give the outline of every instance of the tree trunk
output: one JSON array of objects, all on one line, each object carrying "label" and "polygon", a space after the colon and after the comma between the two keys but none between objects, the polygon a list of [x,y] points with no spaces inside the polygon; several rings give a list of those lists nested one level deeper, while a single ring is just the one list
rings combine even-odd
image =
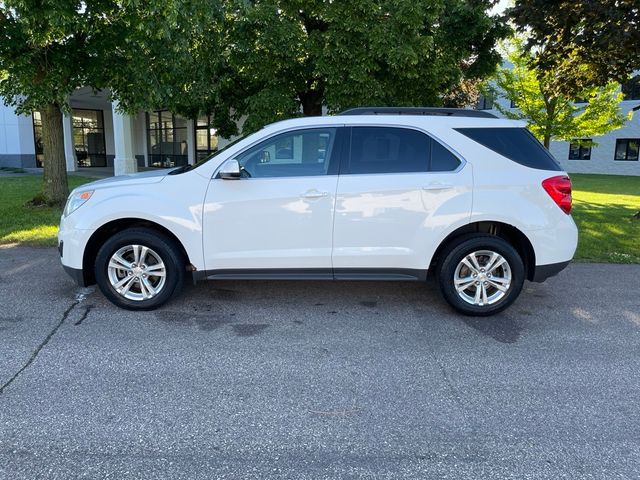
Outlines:
[{"label": "tree trunk", "polygon": [[66,167],[62,118],[62,113],[60,107],[56,104],[51,104],[47,105],[42,114],[43,149],[44,157],[43,193],[44,201],[50,205],[64,205],[69,193]]},{"label": "tree trunk", "polygon": [[550,146],[551,135],[545,134],[547,135],[544,135],[543,143],[546,149],[549,150]]},{"label": "tree trunk", "polygon": [[322,110],[323,90],[310,90],[299,94],[299,97],[303,108],[303,112],[304,116],[322,116]]}]

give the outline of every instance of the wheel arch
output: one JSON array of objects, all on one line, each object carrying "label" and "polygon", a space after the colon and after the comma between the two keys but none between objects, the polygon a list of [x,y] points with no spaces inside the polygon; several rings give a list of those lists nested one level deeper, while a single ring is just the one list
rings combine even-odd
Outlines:
[{"label": "wheel arch", "polygon": [[84,250],[82,266],[84,285],[91,285],[96,283],[93,263],[100,248],[109,237],[119,232],[129,228],[146,228],[165,235],[173,240],[180,248],[181,252],[185,259],[187,266],[191,264],[188,253],[183,244],[174,233],[165,227],[153,221],[137,218],[124,218],[107,222],[96,230],[88,240]]},{"label": "wheel arch", "polygon": [[531,242],[527,236],[517,228],[512,225],[498,221],[478,221],[460,227],[449,234],[441,241],[432,258],[429,267],[429,271],[433,272],[443,253],[451,243],[461,236],[474,233],[479,233],[493,235],[509,242],[519,253],[523,261],[525,268],[525,278],[529,280],[534,280],[536,263],[535,251]]}]

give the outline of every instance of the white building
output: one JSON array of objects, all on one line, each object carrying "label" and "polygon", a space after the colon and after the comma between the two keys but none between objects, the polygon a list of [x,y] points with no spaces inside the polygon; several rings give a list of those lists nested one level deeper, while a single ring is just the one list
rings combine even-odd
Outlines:
[{"label": "white building", "polygon": [[[605,135],[588,138],[583,137],[584,140],[592,140],[596,145],[592,147],[581,147],[576,143],[561,141],[552,141],[550,151],[568,173],[590,173],[624,175],[640,175],[639,151],[640,147],[640,109],[633,116],[632,120],[628,122],[621,129],[615,130]],[[636,75],[633,79],[623,86],[624,99],[621,103],[621,109],[625,114],[640,106],[640,75]],[[516,109],[515,105],[503,98],[493,101],[482,98],[477,108],[493,113],[497,116],[502,116],[498,110],[494,108],[494,103],[499,102],[501,107]]]},{"label": "white building", "polygon": [[[114,168],[115,174],[134,172],[141,167],[169,167],[191,164],[215,151],[218,145],[218,139],[210,118],[205,116],[195,119],[185,119],[166,110],[139,113],[133,116],[118,114],[116,106],[109,101],[108,92],[95,93],[89,88],[76,90],[70,98],[71,114],[63,117],[65,152],[68,171],[98,167]],[[42,147],[42,130],[40,114],[36,112],[32,115],[16,115],[13,108],[0,105],[0,167],[39,168],[45,160]]]},{"label": "white building", "polygon": [[[218,138],[209,118],[185,119],[166,110],[139,113],[133,116],[119,114],[105,92],[94,93],[90,88],[75,91],[69,100],[73,111],[63,118],[67,171],[97,167],[113,168],[115,174],[129,173],[141,168],[170,167],[191,164],[204,157],[226,142]],[[639,147],[640,143],[640,110],[624,127],[603,136],[591,138],[599,145],[585,148],[569,142],[552,142],[551,151],[568,172],[640,175]],[[0,167],[40,168],[44,160],[41,138],[41,124],[39,114],[17,116],[11,107],[0,106]],[[640,105],[640,75],[624,86],[625,99],[621,104],[625,113]],[[499,115],[492,103],[483,100],[478,107]]]}]

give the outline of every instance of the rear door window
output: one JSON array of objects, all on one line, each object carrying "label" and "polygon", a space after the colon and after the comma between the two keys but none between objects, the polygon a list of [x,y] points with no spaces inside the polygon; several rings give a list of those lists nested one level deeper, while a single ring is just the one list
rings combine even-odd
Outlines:
[{"label": "rear door window", "polygon": [[511,160],[526,167],[543,170],[560,171],[562,169],[555,159],[533,135],[525,128],[501,127],[459,128],[455,130],[478,143]]},{"label": "rear door window", "polygon": [[459,159],[448,150],[426,134],[413,129],[392,127],[353,127],[351,131],[350,152],[345,173],[354,174],[426,172],[433,171],[439,172],[456,170],[461,163]]},{"label": "rear door window", "polygon": [[350,155],[348,173],[354,174],[385,173],[427,172],[429,161],[430,138],[418,131],[400,128],[374,127],[354,127],[352,131]]}]

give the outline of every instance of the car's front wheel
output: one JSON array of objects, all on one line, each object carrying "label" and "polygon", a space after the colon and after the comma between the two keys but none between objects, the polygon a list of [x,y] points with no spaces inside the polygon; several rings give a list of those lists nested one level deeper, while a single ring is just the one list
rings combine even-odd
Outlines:
[{"label": "car's front wheel", "polygon": [[448,303],[458,311],[467,315],[488,316],[502,311],[514,302],[522,290],[525,274],[523,261],[518,252],[506,241],[501,238],[489,235],[478,234],[461,238],[448,248],[438,266],[438,279],[441,292]]},{"label": "car's front wheel", "polygon": [[180,291],[184,281],[185,260],[181,250],[172,239],[155,231],[142,228],[133,228],[119,232],[107,240],[97,254],[95,265],[95,275],[97,284],[104,295],[113,303],[123,308],[134,310],[149,310],[159,307]]}]

